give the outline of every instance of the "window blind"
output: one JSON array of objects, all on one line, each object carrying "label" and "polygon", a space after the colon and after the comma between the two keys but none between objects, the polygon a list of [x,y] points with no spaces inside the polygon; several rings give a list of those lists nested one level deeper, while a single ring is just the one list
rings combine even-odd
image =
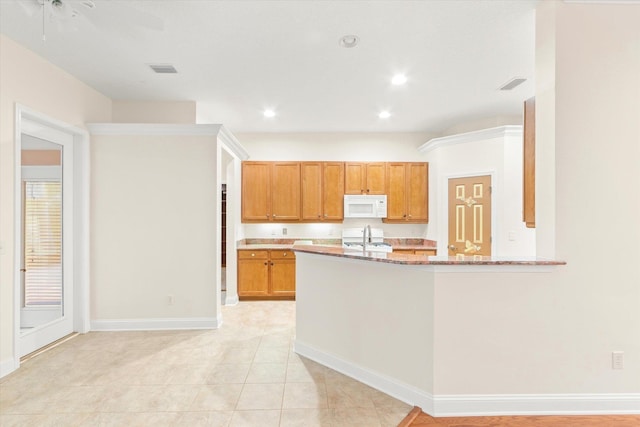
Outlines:
[{"label": "window blind", "polygon": [[62,301],[62,193],[61,182],[49,181],[25,181],[24,214],[24,268],[26,269],[24,287],[24,306],[29,307],[61,305]]}]

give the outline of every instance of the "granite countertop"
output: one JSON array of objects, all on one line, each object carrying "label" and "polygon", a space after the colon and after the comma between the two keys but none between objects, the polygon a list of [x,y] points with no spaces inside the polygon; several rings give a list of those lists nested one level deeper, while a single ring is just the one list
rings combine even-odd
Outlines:
[{"label": "granite countertop", "polygon": [[334,247],[307,245],[297,245],[292,249],[296,252],[300,252],[347,258],[367,260],[386,263],[412,265],[566,265],[566,262],[539,258],[535,257],[499,257],[465,256],[464,258],[444,256],[433,256],[406,254],[375,252],[368,251],[364,252]]},{"label": "granite countertop", "polygon": [[[294,245],[295,240],[310,240],[313,242],[312,246],[318,246],[338,248],[342,247],[341,239],[245,239],[238,242],[237,247],[238,250],[258,250],[281,249],[291,249],[300,245]],[[436,250],[437,246],[436,242],[432,240],[413,238],[385,238],[384,241],[392,246],[394,250]]]}]

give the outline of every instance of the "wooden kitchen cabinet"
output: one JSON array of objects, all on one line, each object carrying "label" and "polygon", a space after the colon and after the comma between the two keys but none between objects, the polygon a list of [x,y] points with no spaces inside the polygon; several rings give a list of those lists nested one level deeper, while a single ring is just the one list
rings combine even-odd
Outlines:
[{"label": "wooden kitchen cabinet", "polygon": [[523,220],[528,228],[535,228],[535,97],[526,100],[524,104],[523,148]]},{"label": "wooden kitchen cabinet", "polygon": [[278,222],[293,221],[299,221],[301,217],[300,212],[301,203],[300,176],[300,162],[242,162],[242,222],[265,222],[274,221]]},{"label": "wooden kitchen cabinet", "polygon": [[288,250],[279,250],[281,251],[272,250],[270,253],[270,280],[271,286],[269,295],[283,297],[295,297],[295,256],[293,252]]},{"label": "wooden kitchen cabinet", "polygon": [[437,254],[437,250],[435,249],[422,250],[402,249],[395,249],[394,248],[393,253],[402,254],[421,255],[430,256],[434,256]]},{"label": "wooden kitchen cabinet", "polygon": [[387,169],[386,174],[387,202],[387,218],[382,221],[389,223],[428,223],[428,163],[424,162],[390,162],[386,164]]},{"label": "wooden kitchen cabinet", "polygon": [[357,194],[380,195],[386,194],[386,164],[383,162],[357,163],[349,162],[345,164],[345,194]]},{"label": "wooden kitchen cabinet", "polygon": [[238,296],[242,299],[291,299],[295,297],[295,254],[289,250],[238,250]]},{"label": "wooden kitchen cabinet", "polygon": [[344,175],[344,163],[340,162],[302,162],[301,167],[302,221],[343,221]]},{"label": "wooden kitchen cabinet", "polygon": [[238,294],[242,297],[265,297],[269,295],[269,254],[267,250],[257,251],[252,251],[238,250],[238,272],[237,276],[238,284]]}]

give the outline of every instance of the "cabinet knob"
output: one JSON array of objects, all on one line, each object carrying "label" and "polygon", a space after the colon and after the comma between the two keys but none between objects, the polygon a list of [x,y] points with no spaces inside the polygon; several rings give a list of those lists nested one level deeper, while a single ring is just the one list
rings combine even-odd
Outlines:
[{"label": "cabinet knob", "polygon": [[254,257],[255,257],[255,253],[252,253],[251,256]]},{"label": "cabinet knob", "polygon": [[268,263],[266,262],[264,262],[265,267]]},{"label": "cabinet knob", "polygon": [[282,255],[286,257],[287,255],[287,253],[285,253]]},{"label": "cabinet knob", "polygon": [[271,262],[270,265],[273,266],[274,264],[275,263]]},{"label": "cabinet knob", "polygon": [[370,189],[367,189],[366,192],[369,193],[370,191]]},{"label": "cabinet knob", "polygon": [[272,218],[276,218],[276,214],[271,215],[274,217]]},{"label": "cabinet knob", "polygon": [[318,218],[321,218],[321,215],[319,213]]},{"label": "cabinet knob", "polygon": [[412,216],[411,214],[408,215],[410,219]]},{"label": "cabinet knob", "polygon": [[329,216],[326,214],[324,214],[325,219],[327,217]]},{"label": "cabinet knob", "polygon": [[404,213],[403,218],[406,218],[407,215],[405,214]]}]

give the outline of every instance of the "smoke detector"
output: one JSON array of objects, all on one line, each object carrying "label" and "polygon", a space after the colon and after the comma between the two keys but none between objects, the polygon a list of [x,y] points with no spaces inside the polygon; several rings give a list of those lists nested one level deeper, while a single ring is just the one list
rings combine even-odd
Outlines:
[{"label": "smoke detector", "polygon": [[339,45],[342,47],[347,48],[352,48],[356,46],[359,42],[359,37],[355,35],[346,35],[342,37],[341,37],[339,41]]}]

